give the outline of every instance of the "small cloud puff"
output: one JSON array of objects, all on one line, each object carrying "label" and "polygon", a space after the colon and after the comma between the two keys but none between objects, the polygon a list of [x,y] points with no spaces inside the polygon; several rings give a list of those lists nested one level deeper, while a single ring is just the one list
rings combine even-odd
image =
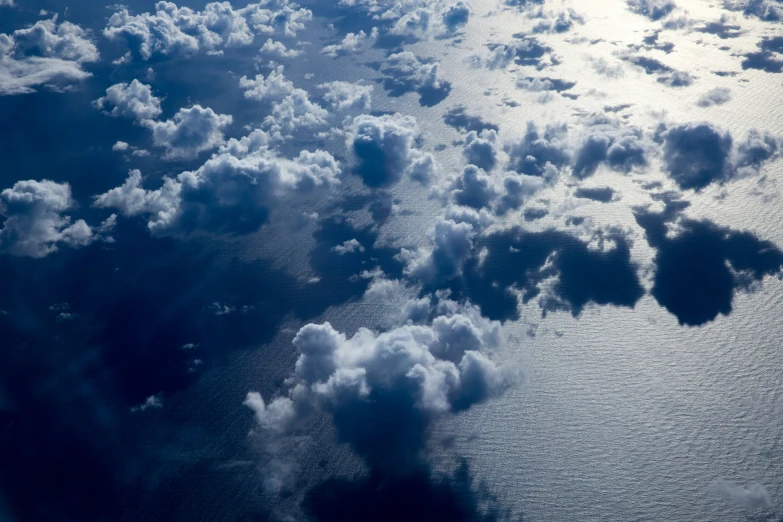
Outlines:
[{"label": "small cloud puff", "polygon": [[326,91],[324,95],[324,100],[329,103],[332,109],[338,111],[368,111],[371,106],[371,96],[374,89],[370,86],[360,84],[341,81],[334,81],[319,85],[318,87]]},{"label": "small cloud puff", "polygon": [[289,59],[297,57],[301,55],[302,51],[287,48],[282,42],[274,41],[270,37],[261,48],[259,52],[262,54],[277,60]]},{"label": "small cloud puff", "polygon": [[366,48],[371,47],[378,40],[378,29],[374,27],[368,36],[363,30],[356,33],[347,33],[340,43],[326,46],[320,52],[333,58],[344,55],[355,54]]},{"label": "small cloud puff", "polygon": [[744,507],[757,508],[767,508],[771,506],[771,501],[770,494],[763,485],[756,483],[745,486],[737,485],[722,479],[718,479],[711,484],[709,490],[714,494],[723,497],[733,504]]},{"label": "small cloud puff", "polygon": [[722,105],[731,100],[731,91],[727,88],[717,87],[703,93],[699,98],[696,104],[701,107],[709,107],[717,105]]},{"label": "small cloud puff", "polygon": [[161,100],[153,95],[151,87],[134,79],[130,84],[126,83],[115,84],[106,89],[106,95],[93,102],[94,107],[112,116],[129,118],[139,121],[157,118],[162,113]]},{"label": "small cloud puff", "polygon": [[180,109],[169,121],[158,121],[146,120],[143,124],[152,131],[153,142],[156,146],[166,148],[165,157],[169,159],[179,159],[186,160],[196,158],[201,152],[216,148],[224,142],[223,129],[232,123],[233,119],[230,115],[217,114],[210,108],[204,108],[199,105],[194,105],[193,107]]}]

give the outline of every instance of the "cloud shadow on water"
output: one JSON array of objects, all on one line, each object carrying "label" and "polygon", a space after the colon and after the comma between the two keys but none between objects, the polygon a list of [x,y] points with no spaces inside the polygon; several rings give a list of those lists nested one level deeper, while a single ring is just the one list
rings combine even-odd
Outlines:
[{"label": "cloud shadow on water", "polygon": [[[519,228],[495,233],[479,240],[476,247],[478,252],[486,247],[486,254],[479,259],[475,256],[467,262],[462,277],[452,280],[451,290],[479,305],[483,314],[493,319],[510,320],[519,318],[519,299],[512,289],[518,291],[524,304],[541,295],[539,303],[543,313],[561,310],[570,312],[575,317],[581,314],[588,304],[634,307],[644,293],[634,265],[630,260],[630,242],[620,232],[609,232],[598,238],[599,243],[605,243],[603,250],[590,248],[587,243],[566,233],[553,230],[541,232],[529,232]],[[553,285],[542,296],[542,282],[555,277]]]},{"label": "cloud shadow on water", "polygon": [[304,501],[304,509],[313,520],[319,522],[364,522],[370,520],[380,522],[392,521],[429,522],[435,520],[458,522],[494,522],[510,518],[495,506],[494,499],[487,493],[473,488],[471,475],[467,463],[463,462],[452,477],[436,479],[423,470],[404,477],[392,477],[374,474],[360,480],[331,479],[318,485],[309,492]]},{"label": "cloud shadow on water", "polygon": [[678,212],[671,207],[662,213],[652,213],[646,210],[636,210],[636,221],[645,230],[648,243],[657,250],[654,261],[656,269],[652,294],[659,304],[676,316],[680,325],[699,326],[714,320],[719,314],[728,315],[732,312],[732,305],[735,292],[739,290],[753,291],[754,285],[769,275],[780,275],[783,265],[783,253],[773,243],[759,239],[754,234],[721,227],[707,220],[681,219],[678,224],[678,233],[673,237],[668,235],[670,226]]}]

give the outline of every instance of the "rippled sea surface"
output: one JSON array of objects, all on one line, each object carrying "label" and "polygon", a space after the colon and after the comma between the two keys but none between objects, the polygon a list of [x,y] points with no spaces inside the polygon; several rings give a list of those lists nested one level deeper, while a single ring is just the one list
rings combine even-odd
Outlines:
[{"label": "rippled sea surface", "polygon": [[[486,492],[488,502],[525,521],[703,521],[780,520],[783,516],[783,281],[773,275],[737,291],[730,314],[698,327],[682,325],[647,293],[632,309],[589,304],[579,317],[560,311],[544,313],[536,300],[520,305],[520,319],[505,324],[506,342],[493,358],[522,371],[522,382],[501,397],[440,420],[431,427],[429,449],[434,470],[447,476],[465,460],[474,475],[474,487]],[[554,71],[471,68],[466,58],[531,27],[537,22],[496,0],[472,0],[473,16],[462,37],[414,43],[405,48],[438,60],[453,89],[443,103],[423,108],[415,96],[391,97],[376,81],[372,110],[415,115],[424,136],[423,150],[436,153],[444,172],[455,172],[463,167],[459,132],[444,123],[443,114],[459,105],[500,126],[504,137],[523,136],[528,121],[577,123],[589,114],[620,106],[617,117],[652,134],[661,122],[711,121],[738,138],[756,127],[783,136],[783,75],[740,67],[741,52],[752,52],[761,37],[783,36],[782,25],[729,13],[743,30],[729,41],[695,30],[662,31],[659,39],[675,44],[673,53],[652,50],[646,53],[696,77],[693,86],[669,89],[641,70],[624,64],[624,75],[612,78],[596,73],[596,60],[617,64],[619,54],[658,29],[661,23],[630,12],[622,0],[556,1],[553,8],[572,7],[585,17],[570,33],[540,35],[563,61]],[[191,385],[169,395],[158,417],[134,419],[134,448],[140,448],[129,475],[146,477],[121,503],[121,520],[241,520],[271,506],[276,513],[294,512],[302,491],[333,474],[349,477],[366,469],[349,448],[336,442],[334,429],[325,416],[312,423],[312,430],[271,449],[247,435],[257,424],[242,403],[248,390],[260,390],[267,398],[283,389],[298,356],[290,342],[304,322],[288,313],[264,341],[214,354],[214,363]],[[623,230],[632,242],[631,255],[646,291],[653,287],[653,251],[634,219],[634,207],[652,204],[647,185],[658,181],[662,191],[677,189],[656,156],[645,169],[626,175],[601,168],[584,186],[613,188],[619,196],[608,205],[573,197],[574,182],[566,180],[545,188],[533,203],[548,206],[547,217],[527,223],[518,215],[502,217],[496,228],[520,224],[533,231],[561,227],[568,216],[585,216],[585,225],[574,233],[585,238],[601,227]],[[751,232],[783,248],[783,162],[778,157],[758,174],[688,193],[688,216]],[[302,282],[314,276],[309,254],[315,243],[310,233],[290,234],[301,208],[276,208],[269,226],[245,238],[199,238],[215,255],[208,261],[223,270],[239,258],[249,264],[266,262]],[[315,18],[303,56],[286,65],[286,76],[306,91],[325,81],[377,79],[378,73],[366,64],[384,58],[386,50],[370,49],[364,57],[327,60],[317,51],[331,36],[329,10],[311,1]],[[389,191],[396,209],[377,231],[377,246],[415,248],[427,244],[428,232],[444,210],[420,185],[406,179]],[[358,298],[331,308],[307,322],[327,322],[350,335],[362,327],[381,329],[392,327],[405,300],[416,292],[380,302]],[[271,497],[264,492],[265,469],[259,464],[270,451],[294,455],[290,465],[298,478],[295,495]],[[576,99],[556,95],[551,100],[514,87],[518,74],[548,74],[576,82]],[[244,113],[240,94],[203,80],[202,100],[236,116],[238,124],[250,123],[257,114]],[[89,196],[122,183],[127,170],[124,164],[106,180],[91,172],[73,186],[88,206]],[[717,20],[727,13],[717,1],[678,0],[679,10],[694,20]],[[328,214],[331,204],[360,191],[360,181],[349,177],[328,199],[308,202],[312,210]],[[695,104],[701,92],[718,87],[731,88],[731,102],[706,109]],[[253,57],[229,55],[233,90],[238,77],[252,70]],[[267,281],[262,289],[237,287],[234,294],[275,292],[282,281]],[[105,6],[78,6],[100,28]],[[367,209],[344,211],[358,225],[373,223]],[[344,160],[349,154],[341,138],[331,142],[334,154]],[[177,168],[149,166],[150,179],[159,179]],[[280,149],[295,152],[320,141],[283,144]],[[752,499],[755,486],[766,490],[767,505]],[[71,374],[78,375],[85,360],[67,360]],[[306,286],[291,301],[311,300]],[[1,189],[17,180],[5,173]],[[52,380],[52,394],[65,381]],[[7,402],[0,386],[0,407]],[[12,161],[19,170],[28,162]],[[138,11],[152,7],[139,1]],[[48,9],[65,7],[50,1]]]}]

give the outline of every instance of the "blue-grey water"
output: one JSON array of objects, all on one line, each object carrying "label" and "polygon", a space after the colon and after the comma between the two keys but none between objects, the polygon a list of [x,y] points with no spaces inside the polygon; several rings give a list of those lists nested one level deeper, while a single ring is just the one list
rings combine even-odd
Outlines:
[{"label": "blue-grey water", "polygon": [[[5,475],[0,493],[0,521],[31,521],[29,503],[40,497],[47,520],[262,520],[269,512],[284,520],[299,520],[301,500],[309,489],[331,476],[359,477],[368,467],[346,444],[339,444],[328,415],[320,414],[297,435],[269,442],[243,403],[249,390],[268,398],[282,392],[299,356],[290,342],[303,324],[328,322],[349,336],[362,327],[385,331],[397,325],[403,303],[418,294],[410,286],[385,299],[354,293],[347,280],[357,266],[319,267],[319,247],[340,234],[300,218],[303,211],[347,220],[381,251],[428,246],[428,232],[445,210],[426,188],[408,178],[385,191],[384,202],[393,201],[389,217],[375,228],[370,207],[342,203],[366,191],[357,176],[347,176],[332,193],[273,209],[269,222],[255,234],[223,237],[197,233],[186,240],[150,238],[142,219],[121,221],[109,254],[64,250],[39,263],[6,255],[1,264],[18,282],[0,295],[0,332],[8,332],[0,384],[0,411],[14,411],[10,421],[46,431],[48,436],[4,439],[20,458],[3,472],[35,466],[22,482]],[[473,488],[487,493],[484,504],[498,507],[513,520],[664,521],[780,520],[783,515],[783,286],[779,271],[736,289],[730,312],[698,326],[683,325],[653,298],[655,252],[634,218],[634,209],[652,204],[651,192],[679,191],[691,204],[686,216],[754,234],[783,249],[781,190],[783,161],[775,157],[754,173],[697,190],[680,190],[665,170],[661,153],[651,153],[649,164],[626,175],[602,167],[586,181],[563,175],[527,204],[549,209],[545,218],[526,222],[519,211],[499,218],[492,231],[518,224],[533,232],[557,228],[589,242],[597,230],[614,228],[626,234],[645,294],[632,308],[590,303],[578,317],[567,311],[543,311],[536,299],[519,305],[519,318],[503,323],[505,341],[492,359],[521,371],[523,379],[502,396],[437,420],[428,428],[427,457],[436,475],[451,476],[462,461],[469,465]],[[468,58],[533,27],[539,20],[497,0],[471,0],[471,19],[459,37],[405,43],[405,49],[440,61],[441,74],[452,84],[447,99],[424,107],[415,93],[392,97],[377,80],[388,49],[373,47],[360,55],[329,59],[319,53],[322,46],[367,21],[338,18],[331,2],[299,2],[315,12],[306,32],[298,35],[304,55],[285,63],[285,76],[313,95],[323,81],[362,81],[373,84],[372,111],[414,115],[423,134],[422,150],[436,154],[444,176],[462,170],[461,132],[444,123],[443,114],[459,106],[498,126],[504,139],[523,136],[527,122],[565,122],[578,129],[590,113],[608,113],[652,136],[660,124],[708,120],[740,140],[752,128],[783,136],[783,75],[740,65],[761,38],[783,38],[783,25],[724,9],[722,2],[679,0],[674,15],[694,22],[681,28],[660,30],[659,41],[674,43],[673,51],[640,51],[694,77],[692,85],[673,89],[621,58],[664,23],[629,11],[624,0],[544,1],[553,12],[571,7],[585,19],[567,32],[538,35],[561,61],[542,72],[533,67],[471,68]],[[123,183],[129,168],[142,168],[149,184],[200,164],[147,158],[119,159],[108,150],[117,139],[140,143],[148,137],[138,125],[119,126],[88,105],[110,85],[143,75],[150,64],[110,65],[124,51],[102,41],[103,60],[92,68],[94,76],[80,90],[0,97],[0,190],[26,178],[68,181],[86,216],[94,212],[89,199]],[[241,138],[267,115],[236,88],[240,76],[256,74],[255,48],[151,64],[166,116],[195,101],[235,117],[227,137]],[[97,42],[111,8],[93,3],[19,0],[13,8],[0,7],[0,33],[31,24],[43,8],[90,28]],[[257,315],[230,324],[195,318],[211,301],[182,305],[206,297],[256,307]],[[574,81],[573,98],[516,88],[518,75],[543,75]],[[350,163],[345,137],[305,137],[279,144],[285,154],[321,147]],[[68,300],[83,321],[75,327],[42,318],[50,305]],[[126,402],[164,391],[164,408],[131,414]],[[696,29],[722,17],[742,29],[730,40]],[[611,187],[616,197],[608,204],[573,196],[575,187]],[[270,461],[281,467],[294,484],[283,494],[269,493]],[[729,102],[707,108],[697,105],[700,94],[717,87],[731,90]],[[196,356],[158,349],[197,337],[210,343]],[[69,499],[84,495],[107,499],[92,510],[68,509]],[[136,13],[154,9],[152,2],[133,1],[130,6]],[[615,75],[598,74],[598,63],[623,71]],[[185,376],[194,357],[207,364]],[[584,217],[579,226],[565,225],[571,216]],[[47,470],[47,446],[57,465]]]}]

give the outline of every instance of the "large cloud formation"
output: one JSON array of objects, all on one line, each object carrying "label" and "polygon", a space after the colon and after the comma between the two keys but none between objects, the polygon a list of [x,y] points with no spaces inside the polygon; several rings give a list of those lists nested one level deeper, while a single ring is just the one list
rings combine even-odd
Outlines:
[{"label": "large cloud formation", "polygon": [[304,24],[312,19],[312,12],[286,0],[265,0],[234,10],[229,2],[215,2],[207,4],[202,12],[186,7],[179,7],[172,2],[160,1],[155,4],[156,12],[133,15],[125,7],[121,8],[111,16],[102,34],[110,40],[126,40],[130,50],[125,59],[140,59],[145,61],[157,56],[188,56],[201,52],[219,53],[224,48],[250,45],[257,34],[269,35],[278,34],[293,36],[304,28]]},{"label": "large cloud formation", "polygon": [[114,216],[109,217],[100,227],[93,229],[82,219],[74,221],[62,213],[76,206],[71,194],[70,184],[44,180],[40,181],[28,180],[16,182],[13,186],[0,192],[0,213],[5,219],[0,230],[0,252],[6,252],[16,256],[40,258],[58,250],[59,245],[64,244],[73,247],[85,246],[99,239],[110,239],[105,235],[114,225]]},{"label": "large cloud formation", "polygon": [[428,425],[438,417],[462,411],[501,394],[516,381],[516,373],[498,366],[487,356],[502,343],[500,324],[482,317],[475,306],[442,299],[432,306],[427,299],[422,323],[410,323],[379,333],[361,327],[351,338],[337,331],[328,323],[307,325],[300,329],[293,342],[300,354],[290,380],[288,392],[267,402],[257,393],[249,393],[245,404],[253,410],[261,427],[273,433],[289,433],[302,425],[315,410],[330,415],[340,441],[346,443],[363,458],[372,471],[394,476],[413,473],[422,466]]},{"label": "large cloud formation", "polygon": [[285,199],[310,193],[317,188],[335,186],[341,172],[339,164],[330,154],[321,150],[303,151],[293,159],[280,157],[269,145],[269,136],[261,130],[257,130],[240,140],[231,140],[197,170],[183,172],[175,178],[165,177],[160,188],[153,190],[144,189],[141,185],[141,172],[133,170],[124,184],[96,197],[95,206],[116,209],[126,216],[144,215],[149,217],[148,226],[151,233],[161,236],[187,234],[198,229],[216,233],[242,234],[254,232],[267,221],[270,210]]},{"label": "large cloud formation", "polygon": [[99,59],[99,53],[95,45],[90,41],[86,32],[77,25],[66,21],[58,24],[56,18],[39,21],[29,28],[16,30],[10,35],[0,33],[0,95],[22,94],[35,92],[35,88],[42,85],[55,89],[61,89],[92,75],[83,69],[83,64],[95,62]]}]

